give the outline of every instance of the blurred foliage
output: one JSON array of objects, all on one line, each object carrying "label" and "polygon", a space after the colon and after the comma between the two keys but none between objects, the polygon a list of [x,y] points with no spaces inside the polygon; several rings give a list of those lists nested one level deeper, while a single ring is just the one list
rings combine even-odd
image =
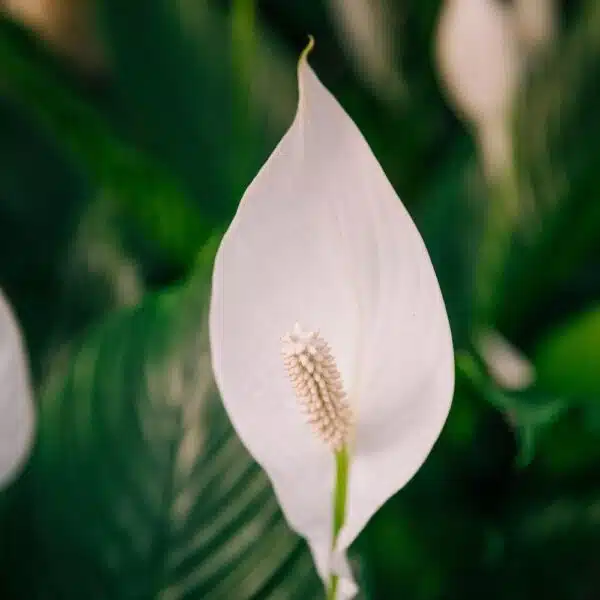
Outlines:
[{"label": "blurred foliage", "polygon": [[[441,0],[378,0],[397,28],[391,63],[404,87],[395,104],[354,64],[357,52],[338,31],[330,2],[223,0],[88,0],[95,16],[89,46],[105,51],[101,61],[89,63],[3,16],[0,21],[0,285],[14,305],[24,329],[38,393],[40,416],[37,446],[23,477],[0,495],[0,598],[9,600],[89,598],[240,599],[318,598],[321,592],[306,545],[286,527],[266,478],[240,445],[220,405],[207,361],[206,316],[208,281],[214,250],[245,188],[289,124],[295,108],[295,60],[309,33],[316,37],[315,70],[356,121],[415,220],[430,251],[448,307],[457,355],[455,403],[441,438],[419,475],[375,516],[352,549],[365,596],[374,600],[476,598],[595,600],[599,596],[600,466],[600,242],[599,161],[600,5],[594,0],[561,3],[561,33],[553,47],[536,62],[524,83],[515,116],[515,180],[509,189],[498,189],[484,179],[471,135],[444,102],[433,62],[433,36]],[[495,327],[529,356],[536,369],[535,383],[523,391],[502,389],[489,372],[474,340],[480,326]],[[488,226],[505,208],[517,198],[518,214],[498,227]],[[492,292],[489,306],[482,307],[482,285]],[[491,247],[494,260],[481,267]]]},{"label": "blurred foliage", "polygon": [[[498,319],[504,330],[512,336],[520,336],[523,340],[535,334],[533,314],[539,312],[540,299],[549,298],[555,291],[573,286],[573,279],[582,277],[582,270],[598,271],[592,260],[600,253],[600,203],[593,201],[599,163],[598,154],[586,145],[599,134],[600,120],[595,100],[598,96],[600,77],[600,6],[592,1],[582,8],[580,18],[566,34],[562,42],[531,76],[530,83],[524,91],[517,115],[517,145],[516,149],[520,203],[523,211],[522,225],[516,236],[513,255],[506,268],[505,285],[497,293]],[[579,306],[567,306],[568,310],[582,308],[581,304],[592,301],[598,290],[598,280],[596,276],[591,287],[577,299]]]},{"label": "blurred foliage", "polygon": [[28,554],[26,563],[18,551],[4,557],[21,576],[9,581],[11,597],[46,598],[183,598],[194,597],[235,598],[265,597],[274,592],[296,599],[316,596],[321,586],[304,543],[288,530],[265,476],[235,437],[218,398],[211,374],[206,320],[209,276],[192,278],[187,286],[146,298],[139,306],[118,312],[90,331],[85,339],[59,360],[41,400],[39,441],[14,509],[28,523],[30,535],[24,535],[20,521],[9,522],[2,540]]},{"label": "blurred foliage", "polygon": [[535,361],[538,373],[552,390],[558,393],[568,393],[592,396],[600,391],[600,372],[597,368],[597,355],[594,351],[597,343],[600,338],[600,307],[595,306],[583,314],[577,315],[566,324],[559,326],[540,342]]}]

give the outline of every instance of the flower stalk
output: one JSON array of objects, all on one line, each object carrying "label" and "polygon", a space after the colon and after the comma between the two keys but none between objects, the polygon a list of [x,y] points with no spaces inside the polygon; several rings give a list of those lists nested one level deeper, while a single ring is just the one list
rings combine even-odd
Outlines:
[{"label": "flower stalk", "polygon": [[[332,551],[334,551],[338,538],[340,532],[345,522],[350,462],[348,447],[345,444],[340,450],[335,453],[336,467],[336,477],[334,490]],[[335,600],[339,578],[335,573],[330,576],[327,596],[327,600]]]}]

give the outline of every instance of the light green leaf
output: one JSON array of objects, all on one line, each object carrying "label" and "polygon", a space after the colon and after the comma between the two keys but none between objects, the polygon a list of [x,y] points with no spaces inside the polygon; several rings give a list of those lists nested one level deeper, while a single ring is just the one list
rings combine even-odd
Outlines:
[{"label": "light green leaf", "polygon": [[600,305],[590,310],[577,316],[554,330],[544,339],[539,343],[535,353],[535,364],[539,376],[546,386],[560,393],[568,393],[597,398],[597,405],[600,405]]},{"label": "light green leaf", "polygon": [[600,362],[600,307],[595,308],[576,316],[553,330],[540,341],[534,353],[534,358],[540,386],[547,390],[570,398],[570,403],[573,409],[567,419],[563,419],[558,427],[554,430],[551,443],[544,444],[544,461],[546,468],[553,472],[574,474],[584,472],[593,473],[600,455],[598,436],[600,432],[600,381],[598,369]]},{"label": "light green leaf", "polygon": [[149,299],[141,306],[119,313],[91,331],[73,352],[64,373],[50,381],[41,403],[39,443],[14,513],[7,516],[12,534],[1,541],[10,549],[1,598],[170,600],[183,599],[318,598],[322,589],[305,544],[287,528],[267,479],[236,438],[222,408],[213,383],[209,361],[206,319],[206,285],[198,278],[188,286]]}]

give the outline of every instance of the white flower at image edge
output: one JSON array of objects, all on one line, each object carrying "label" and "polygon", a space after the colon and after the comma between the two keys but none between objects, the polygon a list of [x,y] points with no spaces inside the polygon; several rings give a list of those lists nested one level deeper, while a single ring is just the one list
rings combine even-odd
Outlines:
[{"label": "white flower at image edge", "polygon": [[32,443],[34,430],[34,410],[27,362],[20,331],[14,316],[4,296],[0,290],[0,489],[6,486],[15,476],[26,460]]},{"label": "white flower at image edge", "polygon": [[[245,193],[234,218],[221,243],[215,260],[210,315],[210,333],[213,368],[226,410],[241,440],[269,477],[288,523],[307,540],[319,573],[326,585],[331,572],[340,576],[336,598],[354,598],[356,590],[345,551],[383,503],[410,480],[423,463],[439,435],[449,411],[454,385],[454,362],[450,328],[436,276],[419,233],[355,124],[314,74],[306,59],[310,46],[298,61],[299,103],[294,122]],[[345,521],[333,550],[333,502],[336,473],[335,449],[347,447],[350,458]]]}]

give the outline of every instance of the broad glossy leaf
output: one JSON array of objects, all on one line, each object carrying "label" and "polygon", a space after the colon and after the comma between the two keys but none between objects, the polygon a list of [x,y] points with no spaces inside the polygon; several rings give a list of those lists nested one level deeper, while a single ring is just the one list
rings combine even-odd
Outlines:
[{"label": "broad glossy leaf", "polygon": [[266,478],[242,447],[224,414],[212,380],[207,341],[205,285],[197,279],[188,287],[151,298],[140,306],[117,314],[96,328],[75,348],[63,374],[52,379],[41,403],[39,443],[21,494],[19,514],[10,515],[13,538],[2,540],[11,550],[9,571],[2,574],[1,598],[86,599],[184,599],[317,598],[322,589],[305,544],[287,528]]}]

